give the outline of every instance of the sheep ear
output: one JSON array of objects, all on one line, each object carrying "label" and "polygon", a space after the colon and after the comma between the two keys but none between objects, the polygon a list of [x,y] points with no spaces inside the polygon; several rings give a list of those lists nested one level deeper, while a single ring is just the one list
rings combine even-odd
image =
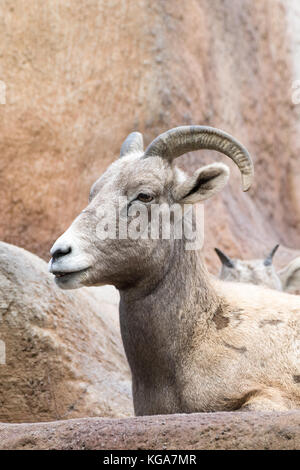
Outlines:
[{"label": "sheep ear", "polygon": [[183,182],[179,183],[173,191],[173,194],[176,202],[183,203],[195,203],[206,200],[221,190],[227,184],[229,177],[229,168],[225,165],[221,163],[214,163],[198,169],[193,176],[189,177]]},{"label": "sheep ear", "polygon": [[300,257],[295,259],[284,268],[278,272],[279,277],[281,281],[283,290],[287,292],[293,293],[300,292]]}]

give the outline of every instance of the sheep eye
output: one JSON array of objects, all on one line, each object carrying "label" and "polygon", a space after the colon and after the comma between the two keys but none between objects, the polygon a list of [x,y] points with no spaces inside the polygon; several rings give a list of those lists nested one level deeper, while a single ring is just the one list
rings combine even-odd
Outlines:
[{"label": "sheep eye", "polygon": [[154,197],[149,194],[144,193],[140,193],[140,195],[139,193],[136,199],[142,202],[147,203],[152,201]]}]

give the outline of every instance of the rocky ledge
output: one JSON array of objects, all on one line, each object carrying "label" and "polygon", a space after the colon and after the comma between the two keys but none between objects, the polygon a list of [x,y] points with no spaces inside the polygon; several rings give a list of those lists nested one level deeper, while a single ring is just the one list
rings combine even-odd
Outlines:
[{"label": "rocky ledge", "polygon": [[227,449],[279,449],[283,450],[294,449],[300,449],[300,410],[281,413],[223,413],[204,413],[185,415],[174,415],[128,418],[119,419],[87,418],[38,423],[12,424],[0,423],[0,449],[56,449],[60,450],[83,449],[100,450],[151,449]]}]

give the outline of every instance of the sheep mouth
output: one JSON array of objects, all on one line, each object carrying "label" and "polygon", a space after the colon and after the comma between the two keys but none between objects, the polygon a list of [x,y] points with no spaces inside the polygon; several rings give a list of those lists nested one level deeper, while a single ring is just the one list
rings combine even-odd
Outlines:
[{"label": "sheep mouth", "polygon": [[84,273],[90,268],[86,268],[81,270],[69,272],[58,271],[54,271],[52,274],[55,276],[55,280],[60,281],[64,281],[68,280],[73,277]]},{"label": "sheep mouth", "polygon": [[73,274],[72,273],[68,273],[56,272],[58,273],[54,273],[54,276],[58,278],[64,277],[65,276],[69,274]]}]

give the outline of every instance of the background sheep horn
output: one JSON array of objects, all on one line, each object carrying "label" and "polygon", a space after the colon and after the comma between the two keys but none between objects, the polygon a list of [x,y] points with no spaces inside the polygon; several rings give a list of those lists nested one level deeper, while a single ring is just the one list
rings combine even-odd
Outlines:
[{"label": "background sheep horn", "polygon": [[175,158],[188,152],[201,149],[209,149],[218,151],[226,155],[234,161],[242,173],[243,190],[247,191],[250,187],[253,181],[254,171],[253,165],[251,157],[246,148],[230,135],[216,128],[204,126],[181,126],[170,130],[158,136],[147,148],[145,153],[145,157],[152,156],[160,156],[171,161]]},{"label": "background sheep horn", "polygon": [[223,265],[224,265],[230,268],[234,268],[234,262],[226,255],[219,249],[217,248],[215,248],[215,250],[219,258]]},{"label": "background sheep horn", "polygon": [[273,258],[276,252],[279,247],[279,244],[277,244],[272,250],[268,256],[266,258],[264,262],[265,267],[266,266],[270,266],[272,264],[273,260]]}]

